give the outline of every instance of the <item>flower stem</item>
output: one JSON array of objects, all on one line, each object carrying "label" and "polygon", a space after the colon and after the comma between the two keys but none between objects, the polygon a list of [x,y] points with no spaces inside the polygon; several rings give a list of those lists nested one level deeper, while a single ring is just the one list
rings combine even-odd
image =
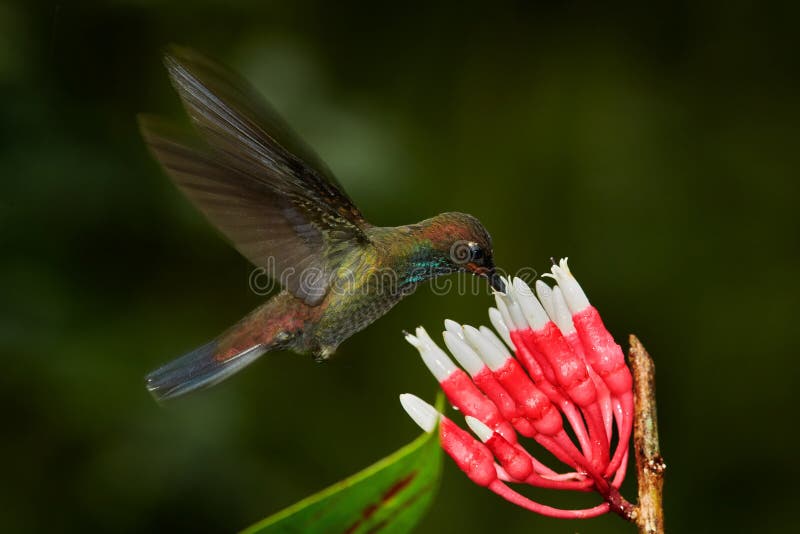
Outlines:
[{"label": "flower stem", "polygon": [[637,512],[638,512],[637,507],[626,500],[620,493],[618,489],[612,486],[606,486],[603,491],[598,490],[601,494],[606,502],[610,505],[610,511],[618,515],[624,519],[631,522],[636,522]]},{"label": "flower stem", "polygon": [[635,335],[630,335],[629,359],[633,375],[635,404],[634,437],[634,446],[637,470],[638,490],[638,508],[635,518],[640,534],[664,534],[664,519],[662,499],[663,487],[663,478],[666,465],[660,453],[658,434],[655,392],[655,368],[653,360]]}]

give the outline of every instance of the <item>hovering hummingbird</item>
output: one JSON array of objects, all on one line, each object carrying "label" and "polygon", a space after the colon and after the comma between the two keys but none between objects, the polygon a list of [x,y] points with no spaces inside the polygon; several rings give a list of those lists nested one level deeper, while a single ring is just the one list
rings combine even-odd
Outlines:
[{"label": "hovering hummingbird", "polygon": [[326,360],[343,340],[374,322],[425,280],[462,270],[488,279],[493,288],[503,291],[503,282],[495,272],[490,235],[475,217],[462,213],[444,213],[415,224],[395,227],[377,227],[368,223],[326,166],[292,131],[244,79],[199,53],[183,48],[172,48],[163,59],[169,75],[195,130],[188,135],[160,119],[144,115],[139,117],[140,128],[149,149],[181,191],[231,242],[238,251],[280,283],[283,289],[212,341],[146,375],[146,386],[158,401],[171,398],[218,383],[268,352],[281,349],[313,355],[316,360]]}]

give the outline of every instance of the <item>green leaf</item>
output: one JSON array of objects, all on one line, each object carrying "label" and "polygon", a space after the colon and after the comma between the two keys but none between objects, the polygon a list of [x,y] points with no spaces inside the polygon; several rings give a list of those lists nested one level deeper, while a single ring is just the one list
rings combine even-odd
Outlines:
[{"label": "green leaf", "polygon": [[[362,471],[317,493],[267,518],[245,530],[244,534],[307,533],[321,533],[336,532],[344,534],[358,534],[370,532],[391,533],[407,533],[417,524],[432,501],[439,484],[442,462],[442,455],[437,430],[429,434],[424,434],[406,446]],[[443,398],[440,393],[436,405],[441,410]]]}]

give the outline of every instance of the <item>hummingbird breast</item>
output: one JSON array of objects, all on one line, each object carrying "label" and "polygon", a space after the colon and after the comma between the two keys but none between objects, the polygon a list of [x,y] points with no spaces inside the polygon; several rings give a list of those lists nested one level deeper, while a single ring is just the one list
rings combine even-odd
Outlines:
[{"label": "hummingbird breast", "polygon": [[320,350],[312,350],[324,359],[345,339],[365,328],[384,315],[403,298],[414,292],[418,284],[402,275],[402,269],[397,268],[398,263],[392,249],[378,244],[378,246],[365,247],[353,252],[343,264],[332,281],[328,294],[321,304],[324,308],[319,323],[308,332]]}]

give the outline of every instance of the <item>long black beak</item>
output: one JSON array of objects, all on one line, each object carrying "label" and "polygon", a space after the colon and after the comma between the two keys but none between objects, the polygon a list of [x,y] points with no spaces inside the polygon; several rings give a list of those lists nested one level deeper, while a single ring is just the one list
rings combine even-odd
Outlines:
[{"label": "long black beak", "polygon": [[506,288],[503,279],[496,271],[494,264],[491,260],[482,266],[478,266],[473,263],[468,263],[466,266],[466,270],[473,273],[474,275],[486,278],[490,286],[495,290],[499,292],[505,293]]},{"label": "long black beak", "polygon": [[491,269],[488,274],[488,278],[490,286],[494,289],[499,292],[505,293],[505,284],[502,279],[500,275],[496,273],[494,269]]}]

